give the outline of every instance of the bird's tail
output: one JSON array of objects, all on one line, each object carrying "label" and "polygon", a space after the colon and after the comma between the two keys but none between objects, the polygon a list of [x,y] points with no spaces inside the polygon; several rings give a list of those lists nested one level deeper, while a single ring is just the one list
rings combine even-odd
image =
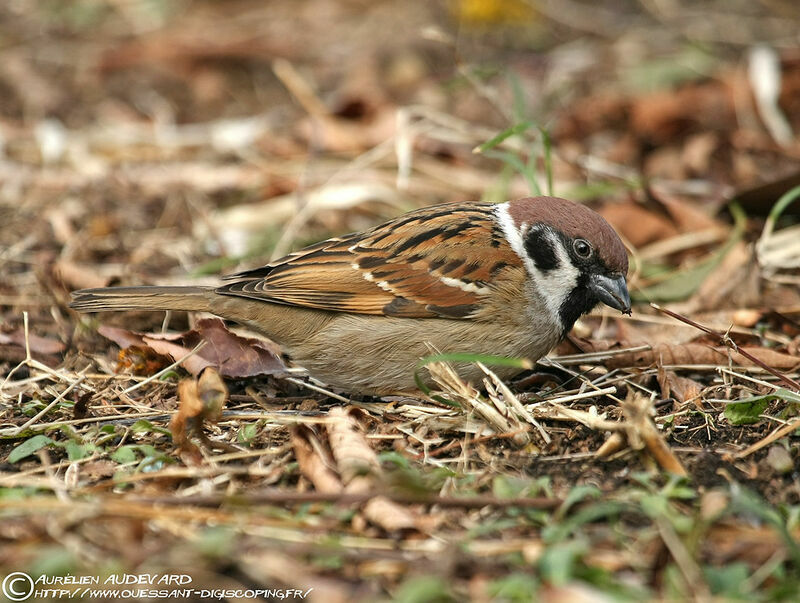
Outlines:
[{"label": "bird's tail", "polygon": [[73,298],[70,307],[81,312],[96,312],[138,310],[151,311],[177,310],[186,311],[209,311],[214,289],[210,287],[182,286],[144,286],[140,287],[116,287],[78,290],[72,293]]}]

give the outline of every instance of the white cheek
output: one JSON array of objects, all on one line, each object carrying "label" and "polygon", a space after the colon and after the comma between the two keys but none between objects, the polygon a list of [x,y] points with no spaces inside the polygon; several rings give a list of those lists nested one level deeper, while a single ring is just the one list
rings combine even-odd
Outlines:
[{"label": "white cheek", "polygon": [[[577,284],[580,272],[572,263],[560,240],[551,232],[547,233],[558,260],[558,268],[545,272],[538,269],[525,250],[523,236],[514,224],[513,220],[508,211],[508,202],[497,205],[496,216],[505,236],[512,248],[521,259],[545,305],[550,316],[556,321],[560,321],[560,309],[563,303]],[[526,231],[528,225],[522,224]]]},{"label": "white cheek", "polygon": [[534,278],[538,288],[541,292],[550,313],[554,318],[560,320],[559,312],[562,305],[577,284],[580,273],[578,268],[574,266],[560,240],[552,233],[547,233],[559,262],[558,268],[546,272],[542,272],[535,268]]},{"label": "white cheek", "polygon": [[508,209],[509,202],[505,202],[497,205],[496,214],[497,219],[506,238],[512,248],[521,259],[529,274],[534,275],[538,272],[532,260],[525,251],[522,236],[514,224],[513,219],[510,215]]}]

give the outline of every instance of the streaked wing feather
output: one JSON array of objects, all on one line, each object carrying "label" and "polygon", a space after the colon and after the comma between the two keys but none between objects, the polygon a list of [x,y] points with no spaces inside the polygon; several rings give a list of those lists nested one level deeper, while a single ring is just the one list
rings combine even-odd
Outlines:
[{"label": "streaked wing feather", "polygon": [[[327,240],[288,255],[264,267],[233,275],[232,282],[218,289],[219,293],[242,296],[272,302],[335,311],[408,317],[430,317],[467,318],[474,314],[504,268],[519,264],[519,259],[506,242],[491,216],[492,206],[483,204],[458,204],[437,206],[416,211],[365,232]],[[487,249],[493,249],[494,263],[484,262]]]}]

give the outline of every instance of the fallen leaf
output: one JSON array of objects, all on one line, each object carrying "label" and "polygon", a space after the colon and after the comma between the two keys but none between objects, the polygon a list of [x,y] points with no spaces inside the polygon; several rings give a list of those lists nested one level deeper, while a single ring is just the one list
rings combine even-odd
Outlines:
[{"label": "fallen leaf", "polygon": [[196,353],[183,361],[182,365],[192,374],[199,375],[206,367],[214,367],[222,376],[240,378],[261,375],[276,375],[283,374],[286,368],[279,356],[277,346],[265,340],[243,337],[227,329],[221,319],[207,318],[198,321],[194,329],[181,334],[165,334],[141,333],[103,325],[97,329],[100,334],[113,341],[122,348],[137,346],[148,349],[177,361],[185,357],[202,342],[208,343]]},{"label": "fallen leaf", "polygon": [[656,461],[661,468],[671,473],[682,476],[688,475],[686,470],[667,444],[658,428],[653,421],[653,409],[652,402],[645,396],[632,392],[622,403],[622,409],[626,420],[624,424],[626,428],[624,433],[630,446],[635,449],[645,449]]},{"label": "fallen leaf", "polygon": [[702,409],[702,402],[700,398],[700,393],[702,389],[701,384],[689,378],[679,376],[673,371],[664,369],[663,366],[659,366],[657,378],[664,398],[673,398],[681,403],[692,400],[697,408]]},{"label": "fallen leaf", "polygon": [[363,492],[367,486],[371,485],[374,476],[380,473],[380,466],[376,455],[364,437],[362,429],[355,418],[354,411],[340,408],[332,408],[328,415],[331,422],[327,426],[331,449],[344,485],[348,492]]},{"label": "fallen leaf", "polygon": [[[179,406],[178,410],[171,418],[169,426],[174,442],[182,452],[187,453],[196,461],[200,460],[199,451],[192,441],[192,437],[197,437],[206,445],[219,447],[221,443],[212,442],[204,435],[203,428],[205,424],[215,424],[221,417],[222,410],[228,397],[228,391],[218,372],[212,368],[208,368],[200,375],[199,379],[188,378],[181,381],[178,385],[178,394]],[[226,444],[222,447],[228,448]]]},{"label": "fallen leaf", "polygon": [[677,228],[682,233],[716,229],[722,226],[721,222],[710,216],[704,211],[698,208],[696,204],[668,191],[657,183],[650,185],[649,190],[654,199],[661,203],[669,214]]},{"label": "fallen leaf", "polygon": [[755,257],[753,247],[739,240],[734,246],[724,257],[720,263],[708,274],[688,302],[690,311],[716,310],[734,307],[745,307],[758,304],[761,298],[761,271]]},{"label": "fallen leaf", "polygon": [[610,203],[603,206],[599,212],[621,235],[635,247],[640,247],[652,242],[668,238],[678,234],[677,228],[665,217],[645,208],[641,204],[631,201],[620,203]]},{"label": "fallen leaf", "polygon": [[[609,368],[639,367],[649,366],[659,363],[666,365],[714,365],[727,364],[729,356],[733,363],[742,366],[753,366],[753,363],[742,355],[724,346],[713,346],[697,343],[674,344],[661,343],[652,345],[650,350],[618,353],[602,361]],[[800,366],[800,357],[776,351],[765,347],[741,346],[740,348],[775,369],[793,369]],[[570,343],[574,345],[583,353],[611,351],[612,346],[609,342],[598,340],[591,340],[571,338]],[[616,343],[616,348],[624,344]],[[566,351],[566,346],[559,349]]]},{"label": "fallen leaf", "polygon": [[[27,339],[27,344],[32,353],[51,355],[63,352],[66,348],[65,344],[59,341],[39,336],[29,332]],[[0,344],[13,344],[26,348],[26,339],[24,329],[20,328],[10,333],[0,333]]]},{"label": "fallen leaf", "polygon": [[54,276],[65,285],[67,289],[99,288],[108,286],[111,280],[108,276],[101,275],[95,266],[76,263],[63,258],[58,258],[53,267]]},{"label": "fallen leaf", "polygon": [[[331,449],[344,485],[344,491],[350,493],[366,493],[374,490],[381,477],[380,463],[374,450],[370,447],[356,418],[358,409],[333,408],[329,414],[330,422],[327,427]],[[417,528],[415,516],[405,507],[382,496],[378,496],[368,500],[363,509],[364,516],[370,523],[377,525],[390,532]]]},{"label": "fallen leaf", "polygon": [[293,427],[291,434],[291,442],[300,471],[312,484],[318,492],[327,493],[339,493],[343,491],[343,486],[337,474],[332,468],[335,464],[319,440],[315,432],[308,426],[300,424]]}]

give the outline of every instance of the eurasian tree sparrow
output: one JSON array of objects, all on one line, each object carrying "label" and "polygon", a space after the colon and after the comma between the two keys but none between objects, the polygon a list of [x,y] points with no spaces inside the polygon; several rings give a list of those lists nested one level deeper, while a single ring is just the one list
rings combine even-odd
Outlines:
[{"label": "eurasian tree sparrow", "polygon": [[[209,312],[254,328],[282,346],[286,354],[313,376],[334,387],[356,392],[385,393],[415,390],[414,372],[420,359],[435,350],[442,353],[464,352],[539,359],[554,347],[579,317],[601,302],[630,314],[630,300],[625,279],[629,259],[619,236],[601,216],[585,206],[556,197],[534,197],[497,204],[463,203],[438,205],[416,210],[364,232],[332,238],[288,255],[261,268],[226,277],[229,282],[221,287],[163,286],[90,289],[75,292],[71,308],[86,312],[129,310],[177,310]],[[483,374],[472,364],[458,368],[464,378],[476,380]],[[515,369],[497,369],[501,377],[511,376]]]}]

